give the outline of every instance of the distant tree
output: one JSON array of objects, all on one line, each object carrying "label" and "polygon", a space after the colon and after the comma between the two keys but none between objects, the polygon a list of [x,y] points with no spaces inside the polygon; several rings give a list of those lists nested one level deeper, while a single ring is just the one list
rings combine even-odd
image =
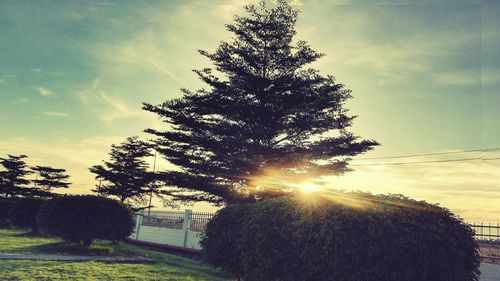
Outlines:
[{"label": "distant tree", "polygon": [[44,191],[49,192],[54,188],[68,188],[71,183],[67,181],[69,179],[69,175],[65,174],[66,170],[64,169],[53,168],[49,166],[36,166],[31,168],[37,175],[35,180],[32,180],[36,187]]},{"label": "distant tree", "polygon": [[32,173],[29,169],[26,163],[23,159],[28,157],[25,155],[17,155],[19,156],[9,154],[7,158],[0,158],[0,165],[2,165],[5,170],[0,171],[0,194],[6,197],[14,197],[22,195],[29,195],[30,191],[28,187],[30,180],[25,177]]},{"label": "distant tree", "polygon": [[138,137],[130,137],[124,142],[118,145],[112,145],[110,156],[110,161],[104,161],[104,165],[96,165],[90,168],[90,171],[96,175],[96,179],[102,182],[93,191],[104,196],[115,196],[122,202],[138,200],[144,199],[145,196],[151,192],[151,186],[150,184],[153,180],[152,172],[149,171],[149,166],[144,158],[152,156],[151,149],[151,145],[138,139]]},{"label": "distant tree", "polygon": [[194,71],[208,87],[194,92],[182,88],[184,95],[180,98],[169,100],[157,106],[145,103],[143,108],[160,116],[168,125],[168,132],[149,128],[145,131],[156,136],[157,149],[167,160],[179,169],[162,172],[162,179],[172,188],[164,192],[175,200],[186,201],[208,201],[213,203],[250,201],[289,194],[292,190],[286,185],[258,183],[252,185],[252,180],[271,170],[286,180],[304,176],[319,177],[327,175],[340,175],[350,170],[347,164],[351,157],[367,151],[379,144],[373,140],[363,140],[347,130],[352,124],[353,117],[343,105],[351,97],[350,92],[331,75],[323,76],[315,69],[305,67],[324,55],[313,50],[305,41],[294,41],[297,12],[283,0],[270,9],[264,2],[246,7],[249,17],[235,16],[235,23],[226,26],[235,38],[230,42],[222,42],[215,52],[200,51],[201,55],[211,60],[215,66],[215,70],[208,68]]}]

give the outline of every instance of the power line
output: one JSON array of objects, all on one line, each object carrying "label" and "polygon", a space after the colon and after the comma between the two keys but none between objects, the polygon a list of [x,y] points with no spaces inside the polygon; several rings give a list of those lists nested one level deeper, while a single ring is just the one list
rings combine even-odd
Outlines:
[{"label": "power line", "polygon": [[462,162],[476,160],[491,160],[500,159],[500,158],[492,158],[482,159],[481,157],[477,157],[475,158],[471,158],[455,159],[443,160],[423,161],[406,162],[386,163],[378,163],[358,164],[353,164],[349,166],[383,166],[394,165],[392,166],[399,165],[422,164],[432,163],[449,162]]},{"label": "power line", "polygon": [[482,158],[483,161],[498,160],[500,160],[500,157],[495,157],[497,158]]},{"label": "power line", "polygon": [[496,151],[500,150],[500,146],[496,148],[480,149],[468,150],[464,150],[448,152],[443,152],[431,153],[421,154],[405,155],[395,156],[377,157],[365,158],[353,159],[352,161],[372,160],[376,160],[402,158],[416,157],[431,156],[439,155],[456,154],[464,153],[479,152],[487,152]]}]

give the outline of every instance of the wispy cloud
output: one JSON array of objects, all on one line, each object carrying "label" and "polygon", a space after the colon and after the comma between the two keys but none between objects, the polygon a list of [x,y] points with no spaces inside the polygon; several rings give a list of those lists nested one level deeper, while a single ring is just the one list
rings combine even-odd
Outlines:
[{"label": "wispy cloud", "polygon": [[110,122],[119,119],[132,117],[142,115],[143,111],[139,108],[136,109],[131,107],[121,100],[117,98],[109,96],[105,93],[101,93],[100,96],[105,103],[114,110],[104,113],[100,114],[101,119],[106,122]]},{"label": "wispy cloud", "polygon": [[43,115],[47,116],[62,117],[64,118],[69,116],[69,114],[64,112],[48,111],[50,112],[42,112]]},{"label": "wispy cloud", "polygon": [[474,85],[481,85],[481,72],[479,68],[475,71],[455,71],[444,73],[439,73],[434,76],[434,81],[440,84],[457,86]]},{"label": "wispy cloud", "polygon": [[302,6],[303,4],[301,0],[292,0],[289,2],[291,6]]},{"label": "wispy cloud", "polygon": [[218,14],[220,18],[225,19],[223,20],[228,21],[232,20],[233,16],[243,10],[244,6],[249,4],[251,3],[255,3],[258,1],[236,0],[231,0],[233,1],[228,1],[228,2],[213,6],[213,11],[214,11]]},{"label": "wispy cloud", "polygon": [[11,105],[25,104],[29,102],[30,100],[27,98],[18,98],[20,99],[16,99],[10,102]]},{"label": "wispy cloud", "polygon": [[500,68],[489,67],[485,67],[482,71],[481,82],[486,85],[496,84],[500,83]]},{"label": "wispy cloud", "polygon": [[[124,28],[129,25],[135,27],[135,21],[139,20],[144,23],[142,28],[130,30],[129,36],[120,38],[121,40],[101,42],[89,48],[90,52],[100,63],[102,75],[108,77],[116,77],[144,75],[144,73],[151,74],[170,84],[176,84],[177,89],[192,84],[196,79],[191,70],[206,65],[206,59],[199,55],[197,49],[204,49],[210,50],[216,48],[220,40],[229,39],[230,34],[224,29],[224,24],[231,22],[234,15],[240,13],[244,6],[257,0],[248,1],[244,0],[234,0],[207,5],[200,2],[190,3],[186,2],[175,6],[164,3],[164,7],[152,6],[146,7],[137,11],[138,17],[131,20],[120,20],[118,25]],[[170,13],[164,13],[165,9],[169,9]],[[199,14],[198,10],[207,11]]]},{"label": "wispy cloud", "polygon": [[[320,46],[327,56],[319,61],[323,69],[331,69],[334,65],[337,73],[341,70],[358,68],[357,73],[364,72],[374,73],[372,77],[381,85],[413,83],[417,80],[428,79],[432,81],[432,74],[436,71],[444,71],[443,66],[459,62],[467,56],[479,55],[481,38],[480,25],[480,14],[476,8],[468,14],[464,12],[448,12],[438,11],[443,14],[443,19],[433,19],[435,27],[429,29],[429,19],[425,15],[431,12],[431,8],[415,6],[415,11],[409,12],[408,7],[397,5],[366,6],[362,5],[336,5],[330,4],[327,9],[322,5],[309,4],[305,1],[299,22],[298,33],[300,37],[311,42],[313,47]],[[468,25],[450,25],[458,18],[462,18]],[[328,21],[318,21],[323,18],[328,18]],[[391,22],[399,22],[393,26]],[[374,18],[373,14],[380,15]]]},{"label": "wispy cloud", "polygon": [[16,77],[16,75],[12,74],[3,74],[5,75],[0,75],[0,85],[5,84],[7,84],[9,80],[10,80]]},{"label": "wispy cloud", "polygon": [[45,97],[49,97],[53,96],[53,92],[49,89],[44,87],[36,87],[34,88],[33,88],[39,95]]},{"label": "wispy cloud", "polygon": [[138,116],[144,116],[145,112],[138,105],[134,108],[119,98],[112,96],[101,87],[102,80],[96,77],[91,84],[80,91],[77,94],[83,106],[89,110],[95,112],[98,117],[103,121],[110,122],[120,119]]}]

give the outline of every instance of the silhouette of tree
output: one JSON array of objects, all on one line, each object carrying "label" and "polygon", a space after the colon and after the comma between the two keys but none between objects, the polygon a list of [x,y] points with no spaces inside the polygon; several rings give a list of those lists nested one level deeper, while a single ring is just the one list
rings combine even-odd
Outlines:
[{"label": "silhouette of tree", "polygon": [[49,192],[54,188],[68,188],[71,183],[67,181],[69,179],[69,175],[65,174],[66,170],[64,169],[53,168],[49,166],[36,166],[31,168],[37,175],[36,179],[32,180],[36,187],[44,191]]},{"label": "silhouette of tree", "polygon": [[123,202],[128,201],[141,200],[143,197],[151,192],[151,183],[154,179],[151,172],[149,172],[149,165],[143,158],[151,156],[151,145],[138,139],[137,136],[126,138],[126,141],[118,145],[112,145],[110,156],[110,161],[104,161],[104,165],[96,165],[90,168],[91,172],[96,174],[96,179],[102,181],[93,191],[104,196],[114,196]]},{"label": "silhouette of tree", "polygon": [[15,197],[21,195],[29,195],[30,189],[27,187],[31,180],[24,178],[28,175],[32,173],[29,169],[26,163],[23,159],[28,157],[25,155],[11,155],[9,154],[7,158],[0,158],[0,165],[2,165],[5,170],[0,171],[0,194],[6,197]]},{"label": "silhouette of tree", "polygon": [[216,67],[193,70],[208,87],[195,91],[181,89],[184,95],[180,98],[169,100],[157,106],[145,103],[143,108],[160,116],[168,125],[169,131],[150,129],[145,131],[158,137],[155,141],[163,157],[180,169],[162,172],[162,180],[171,187],[165,194],[172,196],[173,200],[188,201],[208,201],[214,203],[252,201],[260,198],[287,195],[291,190],[289,185],[281,185],[275,182],[255,184],[254,179],[271,171],[279,178],[292,180],[302,176],[317,177],[328,175],[340,175],[350,170],[348,166],[349,157],[368,151],[378,144],[375,140],[363,140],[348,131],[354,117],[349,115],[344,105],[352,93],[330,75],[322,76],[317,69],[306,67],[324,55],[313,50],[305,41],[294,41],[295,27],[298,11],[293,9],[284,1],[279,1],[275,7],[267,7],[265,2],[245,7],[249,16],[235,16],[235,22],[226,26],[227,30],[233,33],[233,41],[221,43],[214,53],[201,50],[200,54],[211,60]]}]

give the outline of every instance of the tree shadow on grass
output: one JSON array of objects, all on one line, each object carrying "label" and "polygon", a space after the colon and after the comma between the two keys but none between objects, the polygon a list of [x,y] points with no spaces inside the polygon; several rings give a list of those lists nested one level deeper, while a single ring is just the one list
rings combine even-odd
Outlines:
[{"label": "tree shadow on grass", "polygon": [[75,243],[62,241],[58,242],[53,242],[44,244],[34,245],[29,246],[22,248],[16,249],[21,252],[28,252],[36,254],[50,254],[73,255],[96,256],[98,255],[112,256],[115,252],[113,247],[109,246],[99,245],[93,245],[86,247],[82,247]]}]

